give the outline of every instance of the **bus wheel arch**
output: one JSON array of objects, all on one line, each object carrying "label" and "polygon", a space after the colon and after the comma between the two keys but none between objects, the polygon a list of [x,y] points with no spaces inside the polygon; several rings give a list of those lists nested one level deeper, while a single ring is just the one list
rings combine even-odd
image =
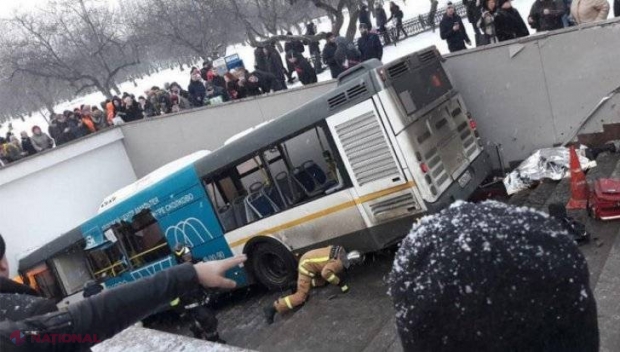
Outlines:
[{"label": "bus wheel arch", "polygon": [[254,279],[270,290],[280,290],[288,288],[290,284],[296,282],[297,276],[297,259],[287,246],[280,241],[272,237],[264,236],[254,238],[244,246],[243,253],[247,254],[248,258],[246,265]]}]

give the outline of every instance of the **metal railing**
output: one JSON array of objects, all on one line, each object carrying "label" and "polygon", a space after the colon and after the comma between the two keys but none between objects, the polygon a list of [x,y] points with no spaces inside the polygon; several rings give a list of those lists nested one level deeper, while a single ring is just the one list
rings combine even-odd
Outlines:
[{"label": "metal railing", "polygon": [[[403,21],[403,28],[408,36],[414,36],[434,28],[438,28],[439,24],[445,13],[447,8],[443,6],[442,8],[438,8],[435,14],[433,25],[431,25],[430,17],[430,13],[421,14],[414,18]],[[387,28],[392,43],[396,42],[395,38],[402,39],[402,32],[400,37],[397,36],[397,29],[395,25],[395,20],[392,20],[390,24]],[[453,3],[456,13],[463,18],[466,19],[466,8],[462,2]],[[385,46],[385,41],[383,35],[380,35],[381,41]]]}]

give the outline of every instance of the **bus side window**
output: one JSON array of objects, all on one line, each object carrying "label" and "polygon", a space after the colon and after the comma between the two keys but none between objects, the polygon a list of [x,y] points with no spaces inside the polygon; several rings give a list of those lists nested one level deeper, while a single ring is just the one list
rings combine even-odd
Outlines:
[{"label": "bus side window", "polygon": [[264,156],[269,162],[269,168],[279,192],[284,200],[285,208],[294,206],[304,201],[321,197],[343,188],[345,183],[336,161],[336,153],[331,147],[323,127],[315,125],[315,127],[289,139],[265,152]]},{"label": "bus side window", "polygon": [[227,232],[265,218],[308,201],[327,195],[344,188],[350,181],[341,176],[347,174],[342,165],[338,165],[339,157],[323,126],[315,126],[276,145],[267,146],[261,151],[205,180],[204,184],[224,231]]},{"label": "bus side window", "polygon": [[149,209],[145,209],[133,217],[129,235],[133,237],[137,245],[134,249],[133,253],[129,253],[132,266],[135,269],[166,257],[170,255],[171,251],[158,223],[151,213]]},{"label": "bus side window", "polygon": [[124,261],[122,253],[117,242],[116,244],[104,245],[100,248],[94,248],[88,252],[88,258],[91,264],[96,279],[110,277],[114,277],[125,271],[128,267],[126,261]]}]

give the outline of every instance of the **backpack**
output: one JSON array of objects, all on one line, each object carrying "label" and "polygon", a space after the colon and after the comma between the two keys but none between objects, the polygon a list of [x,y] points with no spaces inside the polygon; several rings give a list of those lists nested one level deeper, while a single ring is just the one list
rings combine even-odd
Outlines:
[{"label": "backpack", "polygon": [[396,18],[398,19],[402,19],[404,16],[403,12],[401,12],[403,11],[399,9],[395,15]]}]

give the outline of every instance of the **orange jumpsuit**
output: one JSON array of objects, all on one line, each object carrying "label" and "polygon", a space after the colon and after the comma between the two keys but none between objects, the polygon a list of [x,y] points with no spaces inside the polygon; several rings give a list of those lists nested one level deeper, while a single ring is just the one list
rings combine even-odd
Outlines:
[{"label": "orange jumpsuit", "polygon": [[283,298],[278,299],[274,304],[276,311],[280,313],[290,310],[297,306],[303,304],[308,296],[311,287],[317,287],[325,285],[327,282],[334,285],[338,285],[341,280],[337,275],[343,271],[343,262],[339,259],[330,258],[332,246],[313,250],[304,254],[299,261],[297,289],[296,293]]}]

